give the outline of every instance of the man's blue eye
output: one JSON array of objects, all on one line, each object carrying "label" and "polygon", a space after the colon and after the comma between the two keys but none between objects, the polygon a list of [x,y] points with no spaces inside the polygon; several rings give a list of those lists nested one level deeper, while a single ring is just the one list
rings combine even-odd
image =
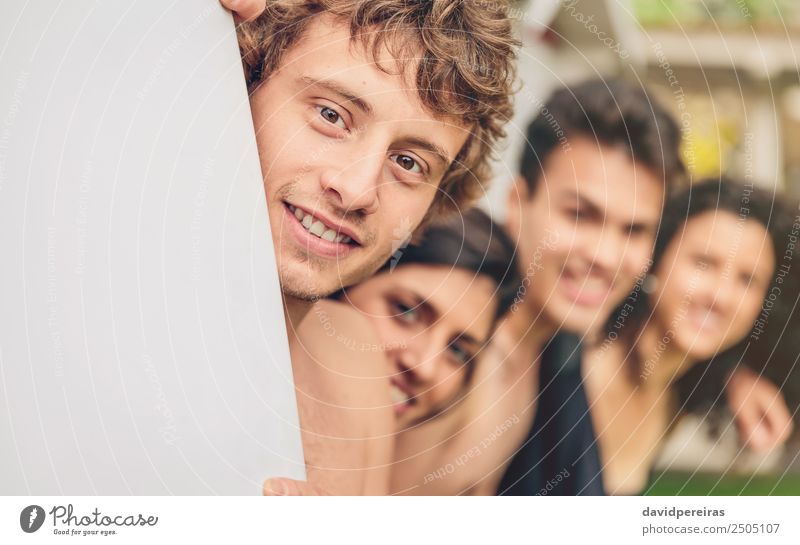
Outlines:
[{"label": "man's blue eye", "polygon": [[343,129],[347,129],[344,120],[339,113],[331,108],[324,106],[317,106],[317,109],[324,120]]}]

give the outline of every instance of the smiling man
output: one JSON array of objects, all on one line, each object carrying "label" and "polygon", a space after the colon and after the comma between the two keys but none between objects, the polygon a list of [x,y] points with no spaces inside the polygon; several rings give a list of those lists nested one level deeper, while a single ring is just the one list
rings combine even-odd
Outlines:
[{"label": "smiling man", "polygon": [[[400,0],[278,0],[269,2],[263,15],[239,28],[240,45],[248,83],[279,274],[284,296],[309,480],[331,493],[379,493],[385,490],[393,433],[393,418],[388,384],[389,370],[380,354],[356,352],[340,339],[363,337],[370,327],[365,318],[339,304],[319,299],[369,276],[427,222],[468,204],[481,193],[488,176],[489,150],[503,134],[502,126],[510,115],[509,89],[513,79],[514,43],[505,5],[453,1],[411,2]],[[365,380],[374,387],[362,388]]]},{"label": "smiling man", "polygon": [[[284,293],[295,300],[286,302],[295,308],[360,280],[377,270],[392,253],[393,231],[404,222],[418,227],[438,192],[439,183],[469,137],[469,128],[458,120],[429,112],[386,49],[374,65],[358,43],[351,44],[350,30],[325,13],[309,24],[306,38],[286,54],[281,68],[272,74],[253,95],[251,103],[257,126],[258,141]],[[396,74],[380,72],[376,66],[383,65]]]},{"label": "smiling man", "polygon": [[[523,376],[522,384],[539,385],[530,398],[537,407],[532,427],[515,430],[524,439],[498,489],[503,494],[599,495],[604,493],[600,460],[581,374],[582,342],[595,342],[612,311],[625,300],[649,268],[665,197],[686,173],[679,153],[680,131],[674,119],[639,85],[615,78],[591,81],[556,91],[546,105],[568,138],[563,142],[547,116],[539,116],[529,126],[517,184],[509,198],[508,229],[521,241],[519,253],[524,264],[540,261],[531,278],[531,288],[521,299],[518,312],[509,319],[507,332],[523,337],[520,349],[511,354],[510,377]],[[535,327],[529,324],[532,317],[538,317]],[[531,361],[539,363],[530,373]]]},{"label": "smiling man", "polygon": [[502,135],[502,127],[510,112],[509,96],[513,54],[509,23],[499,9],[458,1],[408,3],[400,0],[334,0],[270,2],[260,19],[242,28],[240,42],[252,92],[251,101],[283,289],[293,310],[308,309],[307,303],[373,274],[392,253],[401,227],[411,233],[426,219],[466,204],[481,193],[487,179],[489,150]]}]

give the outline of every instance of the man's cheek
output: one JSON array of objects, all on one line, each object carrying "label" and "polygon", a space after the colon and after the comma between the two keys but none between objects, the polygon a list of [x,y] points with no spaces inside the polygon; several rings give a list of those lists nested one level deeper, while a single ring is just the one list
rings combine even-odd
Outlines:
[{"label": "man's cheek", "polygon": [[555,236],[556,239],[563,240],[566,236],[567,240],[574,237],[578,228],[578,224],[575,218],[571,216],[562,213],[545,211],[544,215],[540,217],[538,221],[540,227],[538,231],[544,239]]},{"label": "man's cheek", "polygon": [[[546,275],[553,278],[558,279],[564,274],[565,265],[571,256],[575,256],[575,248],[568,244],[561,243],[554,246],[545,246],[542,252],[537,256],[539,260],[541,268],[541,274]],[[566,241],[562,237],[560,241]]]},{"label": "man's cheek", "polygon": [[754,321],[757,319],[761,309],[761,298],[756,301],[747,301],[736,311],[734,311],[734,315],[732,319],[734,325],[730,329],[736,331],[736,338],[739,339],[749,332]]},{"label": "man's cheek", "polygon": [[638,278],[645,274],[649,271],[652,260],[651,245],[636,245],[638,246],[627,252],[625,261],[626,265],[624,270],[625,278],[625,282],[630,281],[632,288]]}]

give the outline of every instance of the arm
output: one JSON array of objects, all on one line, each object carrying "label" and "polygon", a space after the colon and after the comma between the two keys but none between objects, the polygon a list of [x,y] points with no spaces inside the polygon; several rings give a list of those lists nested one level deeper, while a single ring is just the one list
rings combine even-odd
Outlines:
[{"label": "arm", "polygon": [[793,426],[792,418],[782,394],[776,386],[747,367],[741,366],[734,370],[725,386],[728,406],[734,416],[737,428],[744,443],[755,451],[763,452],[777,447],[784,443],[791,433]]},{"label": "arm", "polygon": [[378,345],[371,322],[348,306],[330,301],[319,301],[297,329],[297,336],[290,340],[290,345],[308,482],[334,495],[385,494],[388,490],[388,480],[393,446],[395,423],[390,397],[388,361],[383,353],[363,350],[357,347]]}]

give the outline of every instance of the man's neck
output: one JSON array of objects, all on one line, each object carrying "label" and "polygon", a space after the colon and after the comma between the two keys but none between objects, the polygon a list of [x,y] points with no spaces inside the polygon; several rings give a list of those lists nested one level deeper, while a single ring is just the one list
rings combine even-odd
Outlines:
[{"label": "man's neck", "polygon": [[668,337],[664,332],[664,328],[652,321],[645,326],[645,327],[637,343],[637,349],[642,359],[642,374],[644,378],[643,383],[648,386],[662,389],[668,387],[697,362],[676,348],[672,341],[672,337]]},{"label": "man's neck", "polygon": [[288,333],[291,338],[294,334],[294,331],[298,328],[313,306],[314,302],[297,298],[284,294],[284,314]]},{"label": "man's neck", "polygon": [[511,335],[516,345],[514,350],[526,355],[525,360],[530,360],[529,364],[538,358],[546,342],[556,334],[557,327],[549,322],[542,312],[533,307],[529,301],[521,300],[513,310],[511,310],[501,326]]}]

